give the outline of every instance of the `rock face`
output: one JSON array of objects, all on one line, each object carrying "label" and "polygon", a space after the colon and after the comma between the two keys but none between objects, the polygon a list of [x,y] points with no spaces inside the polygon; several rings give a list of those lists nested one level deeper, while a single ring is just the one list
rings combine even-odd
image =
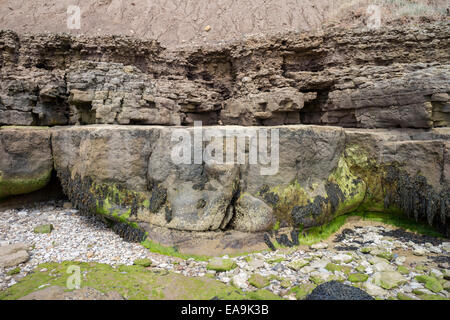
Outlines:
[{"label": "rock face", "polygon": [[[140,126],[95,125],[52,129],[52,147],[56,169],[66,193],[77,206],[87,211],[101,213],[120,221],[144,222],[173,229],[193,231],[206,231],[230,228],[242,231],[255,232],[270,229],[276,220],[295,226],[311,227],[355,210],[402,212],[414,219],[425,221],[446,231],[448,227],[449,183],[444,169],[449,154],[445,151],[450,132],[445,128],[428,131],[406,130],[391,131],[312,126],[282,126],[269,128],[279,131],[279,168],[274,175],[261,175],[262,163],[218,164],[205,157],[208,149],[214,142],[205,143],[203,160],[200,164],[175,164],[171,156],[178,143],[171,140],[171,135],[177,129],[168,127]],[[209,136],[211,131],[225,131],[224,127],[204,127],[201,131],[202,136]],[[233,127],[233,133],[247,134],[249,127]],[[185,130],[194,140],[194,127]],[[189,163],[195,160],[191,154]],[[250,130],[261,130],[259,126]],[[244,158],[249,159],[247,150]]]},{"label": "rock face", "polygon": [[[35,191],[47,183],[54,168],[68,197],[83,212],[100,214],[119,223],[116,228],[127,234],[126,225],[143,229],[131,232],[136,239],[159,228],[178,231],[213,232],[228,230],[253,233],[270,230],[278,222],[298,228],[317,226],[354,210],[399,213],[434,226],[449,235],[449,227],[449,101],[450,83],[448,22],[411,27],[393,27],[370,32],[362,30],[346,31],[333,30],[323,34],[297,34],[238,41],[232,44],[166,50],[155,41],[142,41],[127,37],[75,37],[68,35],[18,35],[9,31],[0,32],[0,125],[21,125],[26,127],[3,127],[0,131],[0,197]],[[61,125],[48,129],[27,128],[31,125]],[[254,159],[254,143],[265,152]],[[190,126],[200,120],[204,127]]]},{"label": "rock face", "polygon": [[449,126],[449,23],[442,22],[414,27],[394,27],[377,30],[335,30],[318,34],[289,34],[282,36],[243,40],[228,44],[200,47],[184,47],[171,51],[166,50],[155,41],[142,41],[127,37],[103,37],[89,38],[66,35],[18,35],[10,31],[0,32],[1,73],[0,78],[0,125],[129,124],[190,125],[196,120],[202,120],[204,124],[269,125],[298,124],[317,124],[367,128],[425,128]]},{"label": "rock face", "polygon": [[50,181],[53,164],[52,158],[50,138],[50,130],[43,128],[22,128],[4,127],[0,129],[0,199],[8,196],[32,192],[43,187]]},{"label": "rock face", "polygon": [[331,281],[322,284],[316,287],[305,299],[308,300],[373,300],[375,299],[364,291],[358,288],[352,286],[346,285],[336,281]]}]

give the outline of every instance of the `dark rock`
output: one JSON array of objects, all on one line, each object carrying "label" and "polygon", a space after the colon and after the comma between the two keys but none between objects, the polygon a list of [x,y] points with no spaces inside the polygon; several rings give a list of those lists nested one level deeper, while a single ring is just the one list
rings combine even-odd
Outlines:
[{"label": "dark rock", "polygon": [[304,300],[374,300],[374,298],[361,289],[352,286],[346,285],[336,281],[330,281],[322,284],[316,287]]}]

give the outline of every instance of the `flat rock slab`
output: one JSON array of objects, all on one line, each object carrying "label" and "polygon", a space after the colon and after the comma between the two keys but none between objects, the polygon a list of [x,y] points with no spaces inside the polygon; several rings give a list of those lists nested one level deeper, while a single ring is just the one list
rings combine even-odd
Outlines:
[{"label": "flat rock slab", "polygon": [[318,286],[307,296],[305,300],[374,300],[374,298],[364,291],[358,288],[346,285],[336,281],[329,281]]},{"label": "flat rock slab", "polygon": [[69,292],[65,292],[66,288],[58,286],[52,286],[29,294],[19,299],[20,300],[125,300],[122,296],[116,292],[103,293],[93,288],[87,287]]},{"label": "flat rock slab", "polygon": [[15,243],[17,244],[6,245],[0,247],[0,267],[12,267],[24,262],[28,261],[29,257],[27,251],[30,247],[26,244],[22,243]]}]

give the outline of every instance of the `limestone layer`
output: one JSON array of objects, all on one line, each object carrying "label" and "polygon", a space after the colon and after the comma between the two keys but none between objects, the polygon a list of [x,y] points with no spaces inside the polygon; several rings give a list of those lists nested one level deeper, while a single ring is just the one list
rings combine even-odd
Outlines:
[{"label": "limestone layer", "polygon": [[[232,229],[247,232],[270,230],[277,221],[285,225],[305,228],[325,223],[340,215],[356,211],[379,211],[404,215],[430,224],[449,234],[449,171],[450,159],[449,128],[394,130],[346,129],[335,127],[300,125],[269,127],[228,127],[237,135],[248,135],[249,130],[279,130],[279,164],[273,174],[263,175],[261,170],[277,162],[270,156],[275,150],[268,137],[269,163],[251,163],[248,144],[243,150],[244,162],[221,164],[219,156],[226,160],[226,145],[230,146],[232,142],[219,139],[205,140],[203,144],[203,160],[198,164],[177,164],[172,156],[180,142],[171,136],[183,127],[99,125],[48,128],[1,128],[0,135],[2,156],[0,164],[0,190],[2,196],[13,194],[16,179],[21,178],[33,190],[36,179],[47,176],[53,165],[66,193],[75,205],[86,212],[100,214],[110,219],[136,226],[143,224],[187,231],[208,231]],[[202,128],[203,137],[213,130],[224,131],[224,126]],[[28,141],[13,149],[10,137],[17,141]],[[194,139],[194,128],[188,128],[186,132]],[[238,151],[233,148],[234,160]],[[206,158],[214,152],[215,158]]]},{"label": "limestone layer", "polygon": [[367,128],[425,128],[449,126],[450,56],[450,23],[442,22],[417,26],[394,27],[377,30],[332,30],[322,33],[309,34],[293,33],[280,36],[252,38],[226,44],[197,47],[183,47],[168,51],[157,42],[121,36],[84,37],[64,34],[18,35],[11,31],[0,31],[0,125],[136,124],[171,125],[191,125],[196,119],[210,125],[254,125],[315,124]]}]

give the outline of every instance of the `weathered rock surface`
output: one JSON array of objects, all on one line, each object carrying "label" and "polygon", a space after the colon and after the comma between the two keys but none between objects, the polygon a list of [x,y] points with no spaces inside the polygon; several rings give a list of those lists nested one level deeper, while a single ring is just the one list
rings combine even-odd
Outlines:
[{"label": "weathered rock surface", "polygon": [[[448,140],[448,129],[396,131],[352,129],[344,129],[336,127],[304,126],[269,127],[279,130],[279,169],[272,175],[260,175],[265,166],[258,163],[252,165],[247,161],[241,164],[220,164],[207,157],[210,147],[217,147],[216,142],[205,142],[204,157],[200,164],[175,164],[171,155],[178,142],[171,140],[171,134],[178,128],[160,127],[95,125],[52,129],[52,147],[56,169],[66,193],[76,205],[88,212],[96,212],[119,221],[141,222],[156,226],[188,231],[210,231],[230,228],[248,232],[256,232],[270,229],[276,220],[296,226],[310,227],[330,220],[339,215],[358,210],[401,212],[417,220],[425,221],[448,233],[449,182],[444,169],[449,154],[444,151]],[[202,136],[225,129],[221,127],[203,127]],[[262,128],[233,127],[234,132],[244,133]],[[186,131],[192,138],[196,129],[190,128]],[[189,162],[195,161],[191,153]],[[248,161],[248,150],[244,155]]]},{"label": "weathered rock surface", "polygon": [[2,127],[0,130],[0,199],[8,196],[32,192],[45,186],[50,180],[53,167],[50,138],[50,130],[43,128],[26,128]]},{"label": "weathered rock surface", "polygon": [[390,27],[377,30],[331,30],[326,32],[307,34],[292,33],[281,36],[264,37],[224,44],[166,50],[155,41],[143,40],[127,37],[77,37],[65,34],[20,35],[7,31],[0,32],[0,124],[19,125],[106,124],[130,124],[191,125],[196,119],[208,124],[252,125],[317,124],[367,128],[394,128],[399,127],[422,128],[449,126],[449,22],[419,25],[421,26]]},{"label": "weathered rock surface", "polygon": [[12,267],[20,264],[21,263],[26,262],[29,258],[29,253],[26,251],[30,249],[28,245],[23,243],[17,243],[9,245],[0,246],[0,266],[5,268],[8,267]]}]

